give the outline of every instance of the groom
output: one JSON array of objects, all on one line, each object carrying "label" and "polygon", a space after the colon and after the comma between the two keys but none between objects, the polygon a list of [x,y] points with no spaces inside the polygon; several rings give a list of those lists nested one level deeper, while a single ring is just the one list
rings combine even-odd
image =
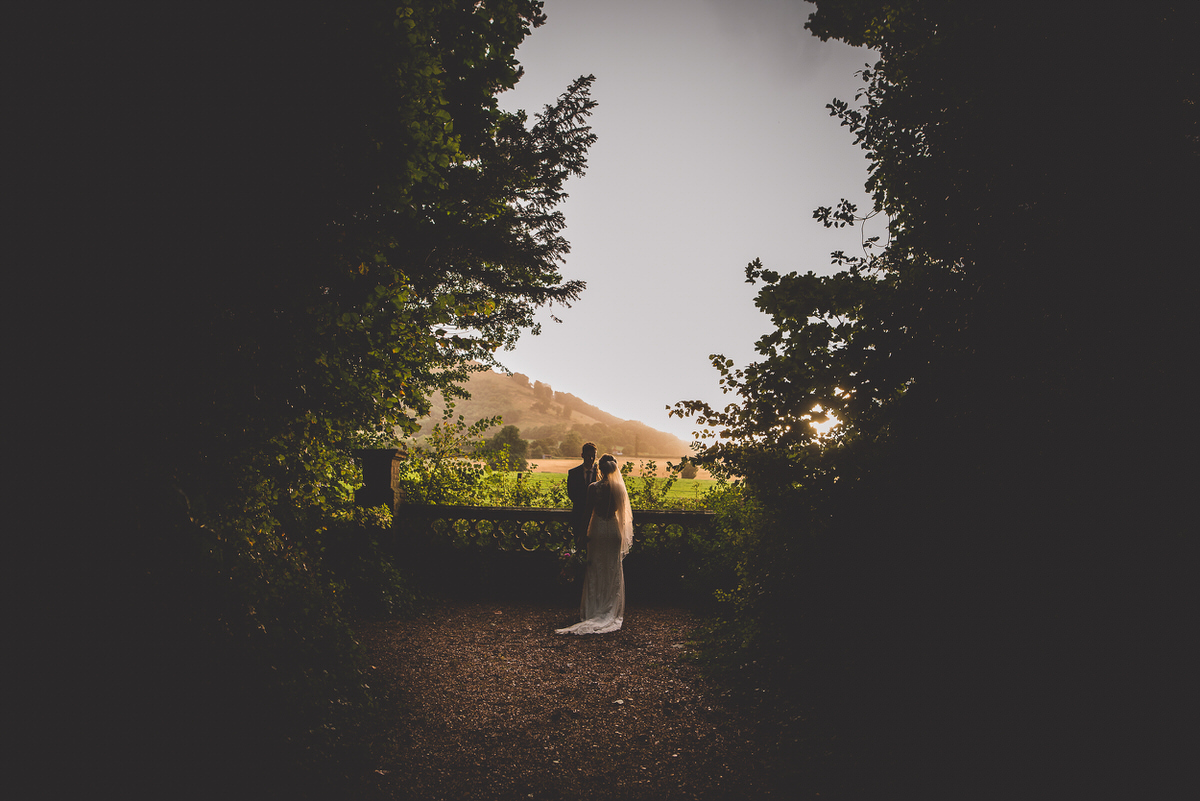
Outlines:
[{"label": "groom", "polygon": [[572,505],[572,526],[577,551],[585,550],[587,528],[586,509],[587,487],[598,479],[596,460],[596,445],[591,442],[585,442],[581,450],[582,464],[570,469],[567,475],[567,493]]}]

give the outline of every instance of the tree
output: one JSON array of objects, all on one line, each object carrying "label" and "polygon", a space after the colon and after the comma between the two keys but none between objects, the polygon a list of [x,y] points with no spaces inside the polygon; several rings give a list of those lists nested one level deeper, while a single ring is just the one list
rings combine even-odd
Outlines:
[{"label": "tree", "polygon": [[[1194,5],[1147,2],[1121,16],[1083,15],[1066,4],[1033,7],[927,2],[820,2],[807,27],[819,36],[877,48],[880,60],[864,69],[858,105],[834,100],[829,108],[867,152],[872,211],[889,218],[887,242],[865,242],[862,255],[833,254],[836,276],[777,272],[754,260],[745,271],[775,329],[756,343],[760,360],[743,368],[714,355],[722,385],[740,400],[722,411],[691,401],[675,407],[711,430],[703,460],[741,476],[770,511],[747,558],[740,604],[787,669],[821,670],[821,660],[800,660],[793,643],[826,643],[841,667],[789,678],[795,687],[851,682],[846,692],[891,711],[901,719],[929,681],[922,665],[940,664],[964,683],[993,684],[1002,673],[1013,690],[974,705],[975,735],[956,744],[968,762],[986,753],[1020,753],[1014,730],[993,723],[1020,720],[1015,728],[1052,726],[1108,756],[1106,776],[1129,780],[1121,748],[1148,700],[1133,675],[1150,684],[1142,659],[1175,665],[1179,657],[1169,638],[1147,634],[1188,604],[1193,549],[1169,533],[1182,491],[1169,440],[1138,436],[1122,410],[1140,409],[1154,386],[1155,408],[1188,409],[1176,376],[1187,357],[1183,263],[1146,244],[1190,239],[1196,214],[1198,70],[1179,55],[1200,32]],[[1078,732],[1067,725],[1118,684],[1126,694],[1112,725]],[[863,218],[845,201],[813,213],[824,225],[845,226]],[[1083,674],[1070,697],[1015,689],[1063,686]],[[1162,430],[1186,431],[1183,414],[1166,410]],[[1099,623],[1118,611],[1133,623],[1118,632]],[[840,422],[826,437],[809,425],[830,415]],[[1016,654],[1040,648],[1039,665],[1017,664]],[[1122,565],[1132,552],[1149,573],[1129,574]],[[887,673],[853,672],[868,664],[888,665]],[[1120,50],[1122,58],[1097,57],[1105,49]],[[1136,334],[1117,321],[1136,318]]]},{"label": "tree", "polygon": [[584,440],[582,436],[575,430],[571,430],[564,435],[560,444],[560,453],[569,457],[575,457],[580,454]]},{"label": "tree", "polygon": [[[686,403],[676,407],[726,435],[707,455],[758,481],[762,492],[787,494],[801,484],[809,489],[872,463],[861,451],[885,446],[924,462],[896,494],[907,495],[916,476],[981,487],[987,482],[958,466],[988,462],[990,471],[1044,487],[1027,504],[1063,502],[1040,494],[1070,492],[1081,504],[1133,460],[1154,466],[1156,481],[1173,482],[1169,455],[1151,439],[1112,436],[1116,408],[1137,408],[1146,386],[1171,394],[1184,353],[1178,288],[1185,279],[1179,261],[1148,256],[1145,241],[1176,236],[1193,223],[1196,203],[1180,174],[1195,175],[1197,71],[1172,55],[1196,29],[1196,12],[1182,5],[1156,2],[1140,7],[1133,30],[1116,20],[1057,7],[1032,19],[1006,11],[924,2],[906,4],[822,2],[808,25],[817,35],[880,48],[880,62],[863,70],[862,107],[835,100],[829,108],[868,153],[874,213],[889,217],[888,243],[866,242],[863,256],[834,253],[833,261],[846,270],[833,276],[776,272],[755,261],[746,270],[747,280],[764,285],[756,302],[776,328],[756,344],[763,360],[738,371],[722,356],[713,357],[723,385],[742,399],[727,411]],[[1099,63],[1087,56],[1097,42],[1121,41],[1136,60]],[[813,214],[826,225],[843,226],[861,219],[846,201]],[[1129,219],[1131,198],[1152,198],[1156,207],[1173,210],[1133,225]],[[1157,311],[1139,317],[1137,337],[1113,322],[1133,308]],[[830,440],[822,439],[810,425],[831,414],[841,422]],[[1075,82],[1070,64],[1089,63],[1088,81]],[[1021,59],[1011,59],[1012,42],[1022,42]]]},{"label": "tree", "polygon": [[564,180],[583,171],[590,143],[590,78],[581,78],[536,118],[499,111],[495,97],[521,77],[513,53],[526,34],[544,20],[538,1],[496,0],[466,8],[450,1],[334,3],[311,0],[287,8],[241,10],[235,24],[216,11],[197,15],[164,10],[134,26],[130,54],[158,45],[147,24],[172,41],[154,71],[122,75],[110,92],[135,103],[130,126],[158,136],[156,147],[138,154],[114,143],[131,170],[117,179],[142,191],[133,208],[111,211],[141,221],[137,250],[111,271],[93,299],[113,323],[92,340],[101,413],[123,436],[113,444],[142,462],[153,453],[152,473],[170,476],[198,510],[246,532],[278,521],[282,507],[325,506],[327,489],[351,466],[350,451],[414,429],[434,390],[453,394],[467,363],[494,364],[493,354],[532,326],[534,308],[573,301],[584,285],[561,277]]},{"label": "tree", "polygon": [[[105,467],[89,478],[89,537],[78,546],[79,573],[57,569],[41,593],[89,600],[79,606],[86,649],[134,662],[157,653],[233,653],[283,695],[311,690],[310,707],[330,710],[363,692],[335,588],[320,568],[321,532],[348,503],[344,487],[358,480],[352,450],[394,440],[396,429],[412,431],[435,390],[453,394],[467,362],[494,363],[494,354],[532,327],[535,308],[574,301],[584,284],[562,277],[564,181],[583,172],[590,143],[591,79],[583,76],[537,116],[500,111],[495,97],[521,78],[515,49],[545,19],[536,0],[413,0],[404,2],[300,0],[285,6],[97,6],[45,21],[55,41],[25,62],[59,106],[21,114],[48,127],[26,152],[39,185],[26,194],[32,207],[56,210],[37,249],[58,268],[23,270],[36,289],[22,342],[62,321],[47,337],[70,360],[43,372],[65,376],[54,426],[79,416],[82,397],[96,426],[87,441]],[[168,631],[239,640],[229,648],[157,643],[143,633]],[[97,680],[132,673],[124,663],[94,670]],[[121,609],[98,603],[121,586]]]},{"label": "tree", "polygon": [[493,354],[532,326],[534,308],[577,298],[583,283],[563,280],[558,268],[567,249],[559,205],[567,177],[582,173],[591,141],[589,78],[581,78],[535,119],[498,110],[495,95],[516,83],[521,73],[513,54],[524,36],[544,19],[538,1],[494,0],[465,9],[447,0],[402,4],[308,2],[290,5],[285,16],[265,8],[239,11],[236,25],[216,12],[198,15],[163,10],[135,30],[132,54],[152,46],[145,25],[171,31],[172,43],[156,68],[111,88],[113,96],[155,96],[128,124],[158,136],[156,147],[138,154],[119,142],[115,149],[134,169],[118,179],[143,191],[134,208],[112,211],[141,221],[138,249],[110,273],[95,300],[117,324],[94,342],[103,391],[113,394],[104,411],[138,450],[171,451],[188,496],[204,494],[214,466],[250,456],[261,471],[285,457],[284,484],[313,484],[302,454],[341,452],[413,429],[434,390],[453,392],[467,362],[493,363]]},{"label": "tree", "polygon": [[486,452],[499,460],[498,465],[499,469],[522,472],[526,470],[528,465],[529,442],[521,438],[519,428],[514,425],[505,425],[502,430],[493,436],[486,447]]},{"label": "tree", "polygon": [[[747,269],[747,279],[765,284],[757,304],[772,317],[776,330],[757,344],[766,361],[737,374],[726,360],[716,362],[728,387],[751,394],[732,416],[714,414],[709,422],[738,432],[742,441],[779,429],[779,453],[801,450],[817,438],[801,421],[818,407],[842,420],[842,437],[893,434],[899,408],[952,403],[993,425],[996,440],[1062,439],[1064,422],[1078,441],[1109,425],[1114,392],[1134,403],[1140,386],[1169,385],[1179,357],[1170,288],[1182,278],[1173,261],[1149,262],[1143,242],[1163,232],[1152,219],[1149,231],[1128,224],[1128,197],[1146,197],[1180,213],[1165,215],[1168,226],[1187,225],[1185,210],[1195,207],[1176,171],[1196,169],[1196,73],[1168,53],[1194,29],[1195,15],[1171,4],[1149,4],[1126,44],[1144,60],[1099,65],[1084,57],[1096,41],[1124,40],[1119,24],[1058,8],[1039,17],[1037,28],[1019,14],[917,2],[897,10],[888,3],[820,3],[809,25],[818,35],[881,48],[881,61],[863,71],[862,109],[837,100],[829,107],[869,154],[874,210],[890,218],[888,247],[857,257],[834,253],[834,263],[849,269],[831,278],[774,272],[756,262]],[[1164,310],[1160,320],[1146,322],[1160,346],[1146,351],[1111,322],[1132,299]],[[814,214],[829,226],[853,223],[857,209],[844,202]],[[1090,79],[1076,86],[1063,65],[1091,63]],[[1115,270],[1134,272],[1137,280],[1118,285],[1097,276]],[[908,434],[929,437],[934,427],[913,418]],[[1026,47],[1019,61],[1004,56],[1013,40]],[[1116,166],[1105,155],[1118,149],[1129,156]],[[1110,369],[1115,355],[1124,366],[1119,376]],[[1036,120],[1038,136],[1020,132]],[[1034,402],[1050,414],[1029,413]],[[761,458],[757,447],[745,459]]]}]

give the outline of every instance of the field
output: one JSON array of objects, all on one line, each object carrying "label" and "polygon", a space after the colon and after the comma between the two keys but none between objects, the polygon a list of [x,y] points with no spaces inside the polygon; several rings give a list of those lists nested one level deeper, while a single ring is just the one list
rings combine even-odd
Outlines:
[{"label": "field", "polygon": [[[670,499],[697,499],[711,486],[716,483],[712,478],[678,479],[666,497]],[[525,480],[540,485],[566,482],[565,469],[561,471],[539,471],[525,474]],[[628,478],[627,485],[630,490],[634,490],[641,479],[635,475]],[[565,463],[569,461],[568,468],[578,464],[578,460],[559,460]],[[666,470],[659,470],[660,474],[665,474]],[[635,473],[637,468],[635,463]]]},{"label": "field", "polygon": [[[581,458],[571,458],[529,459],[530,468],[536,474],[564,474],[570,469],[581,464]],[[641,474],[643,464],[653,460],[656,464],[656,475],[660,477],[667,477],[667,461],[677,465],[682,457],[630,457],[618,456],[617,460],[619,465],[623,465],[628,462],[633,462],[633,477]],[[700,469],[696,480],[711,480],[712,476],[707,470]]]}]

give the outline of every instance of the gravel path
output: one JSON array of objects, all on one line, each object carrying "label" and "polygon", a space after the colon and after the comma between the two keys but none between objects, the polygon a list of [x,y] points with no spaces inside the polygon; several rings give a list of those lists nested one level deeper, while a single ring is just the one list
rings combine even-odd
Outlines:
[{"label": "gravel path", "polygon": [[368,781],[381,799],[727,799],[807,796],[774,786],[770,761],[756,745],[756,724],[726,704],[684,656],[696,618],[687,611],[671,608],[631,608],[622,632],[586,637],[555,635],[553,630],[577,620],[574,610],[508,603],[455,602],[413,619],[370,624],[358,630],[371,660],[374,687],[385,697],[383,741],[373,743],[376,764]]}]

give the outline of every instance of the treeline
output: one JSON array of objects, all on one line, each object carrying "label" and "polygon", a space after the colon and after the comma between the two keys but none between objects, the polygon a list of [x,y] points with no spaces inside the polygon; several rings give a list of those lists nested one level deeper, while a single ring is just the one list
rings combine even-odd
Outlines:
[{"label": "treeline", "polygon": [[[504,469],[519,471],[527,470],[529,460],[560,457],[579,458],[584,442],[591,442],[596,445],[598,453],[610,453],[627,456],[667,456],[677,461],[688,455],[683,453],[673,454],[663,451],[639,452],[638,448],[643,447],[638,424],[614,427],[599,423],[586,426],[575,426],[566,431],[565,426],[543,425],[530,430],[528,440],[523,436],[520,428],[514,425],[507,425],[489,439],[481,443],[475,451],[476,455],[489,459],[496,455],[496,466],[504,465]],[[616,443],[631,441],[635,444],[631,449]],[[694,465],[690,476],[696,475]]]},{"label": "treeline", "polygon": [[583,425],[542,425],[523,430],[522,435],[530,440],[530,453],[536,456],[540,455],[570,457],[579,456],[581,443],[590,441],[595,443],[600,454],[606,452],[628,456],[662,456],[677,459],[689,454],[679,451],[677,438],[635,421],[623,421],[614,425],[599,423]]},{"label": "treeline", "polygon": [[572,417],[570,412],[575,411],[599,421],[610,423],[620,423],[618,418],[584,401],[573,394],[554,391],[550,385],[536,380],[530,385],[528,376],[520,373],[513,373],[512,380],[531,388],[537,401],[535,407],[558,415],[568,420]]}]

